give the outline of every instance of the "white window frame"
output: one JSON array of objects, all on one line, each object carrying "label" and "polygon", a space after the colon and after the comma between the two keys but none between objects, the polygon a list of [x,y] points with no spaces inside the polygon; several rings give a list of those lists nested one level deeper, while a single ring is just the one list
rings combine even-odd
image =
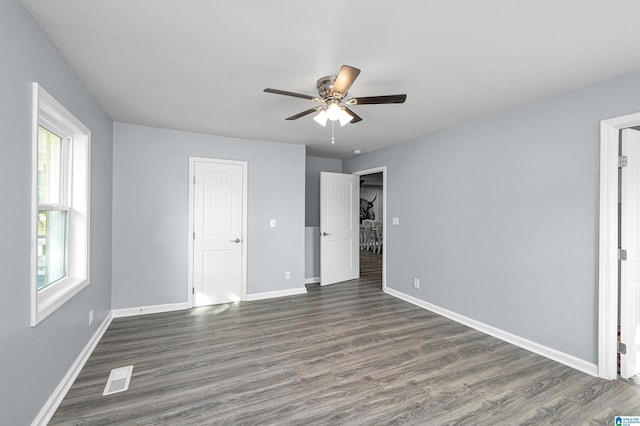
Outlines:
[{"label": "white window frame", "polygon": [[[90,174],[90,130],[58,102],[37,83],[33,83],[32,159],[31,231],[31,327],[35,326],[69,300],[89,284],[90,270],[89,238]],[[37,284],[37,226],[38,204],[37,200],[38,158],[38,126],[44,127],[64,138],[67,146],[63,151],[67,167],[62,178],[67,179],[66,188],[71,192],[66,194],[68,205],[66,276],[60,280],[38,291]]]}]

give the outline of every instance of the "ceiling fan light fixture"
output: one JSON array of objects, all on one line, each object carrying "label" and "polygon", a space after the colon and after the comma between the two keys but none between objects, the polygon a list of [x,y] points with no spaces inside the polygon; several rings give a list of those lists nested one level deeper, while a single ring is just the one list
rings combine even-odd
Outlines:
[{"label": "ceiling fan light fixture", "polygon": [[340,118],[339,116],[340,125],[343,126],[349,123],[353,120],[353,116],[348,113],[345,109],[341,109]]},{"label": "ceiling fan light fixture", "polygon": [[325,109],[321,109],[319,113],[313,118],[317,123],[326,128],[326,124],[328,119],[327,112]]},{"label": "ceiling fan light fixture", "polygon": [[328,120],[335,121],[339,120],[340,119],[342,110],[337,102],[334,101],[330,103],[329,104],[327,108],[326,113]]}]

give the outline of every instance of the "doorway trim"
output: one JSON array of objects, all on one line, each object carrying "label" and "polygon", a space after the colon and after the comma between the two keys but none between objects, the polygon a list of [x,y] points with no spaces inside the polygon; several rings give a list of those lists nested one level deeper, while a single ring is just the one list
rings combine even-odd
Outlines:
[{"label": "doorway trim", "polygon": [[632,127],[640,125],[640,113],[635,113],[601,121],[600,162],[600,197],[599,220],[599,253],[598,344],[598,376],[602,378],[612,380],[617,378],[618,273],[618,229],[619,225],[618,216],[618,155],[619,133],[621,129]]},{"label": "doorway trim", "polygon": [[352,172],[352,174],[359,176],[373,174],[382,172],[383,176],[383,226],[384,238],[382,248],[383,261],[382,268],[382,289],[384,293],[387,293],[387,282],[386,278],[387,264],[386,260],[387,258],[387,237],[388,233],[387,224],[387,201],[388,197],[387,178],[387,166],[380,166],[374,168]]},{"label": "doorway trim", "polygon": [[195,171],[195,162],[201,162],[231,164],[242,166],[242,177],[243,181],[242,188],[242,247],[241,255],[242,259],[241,284],[241,301],[247,300],[247,227],[247,212],[248,184],[247,180],[248,174],[248,161],[241,161],[189,156],[188,201],[188,266],[187,289],[187,302],[188,308],[194,308],[194,297],[193,293],[194,283],[194,275],[193,271],[194,261],[194,209],[195,193],[194,195]]}]

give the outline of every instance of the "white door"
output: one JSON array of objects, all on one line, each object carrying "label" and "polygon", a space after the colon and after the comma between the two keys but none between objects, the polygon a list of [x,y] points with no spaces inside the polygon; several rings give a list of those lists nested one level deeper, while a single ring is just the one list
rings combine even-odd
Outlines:
[{"label": "white door", "polygon": [[320,184],[321,188],[320,240],[321,250],[320,256],[321,266],[321,286],[354,279],[359,277],[359,212],[358,206],[359,198],[359,177],[355,175],[321,172]]},{"label": "white door", "polygon": [[621,260],[621,342],[626,345],[626,355],[621,353],[621,377],[628,378],[640,373],[640,197],[638,193],[640,189],[640,132],[632,129],[623,129],[622,134],[622,155],[627,157],[627,166],[622,168],[622,181],[621,239],[621,248],[626,250],[626,260]]},{"label": "white door", "polygon": [[240,301],[244,298],[243,289],[244,249],[244,217],[246,163],[236,162],[201,160],[193,163],[193,286],[194,306],[198,306]]}]

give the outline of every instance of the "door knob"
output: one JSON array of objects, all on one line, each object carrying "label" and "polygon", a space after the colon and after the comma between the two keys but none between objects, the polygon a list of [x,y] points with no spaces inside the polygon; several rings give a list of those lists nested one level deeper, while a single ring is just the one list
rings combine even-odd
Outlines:
[{"label": "door knob", "polygon": [[330,233],[324,232],[323,233],[322,231],[321,236],[326,236],[330,235]]},{"label": "door knob", "polygon": [[234,239],[236,240],[230,240],[230,242],[236,243],[240,243],[241,241],[241,239],[239,238]]}]

